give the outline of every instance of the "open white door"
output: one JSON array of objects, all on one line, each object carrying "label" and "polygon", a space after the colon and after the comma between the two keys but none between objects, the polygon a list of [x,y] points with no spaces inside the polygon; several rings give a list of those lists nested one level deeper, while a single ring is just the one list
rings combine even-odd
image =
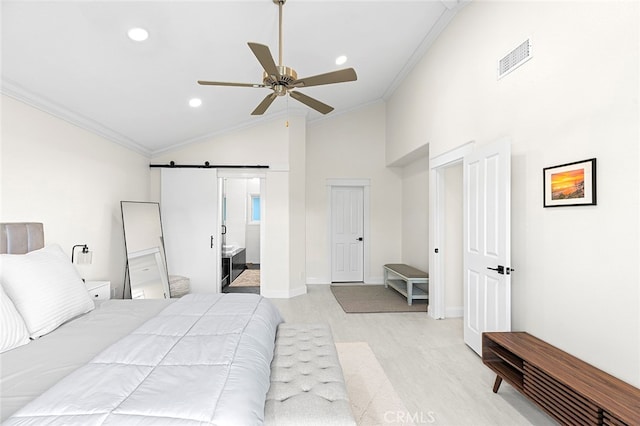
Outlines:
[{"label": "open white door", "polygon": [[165,247],[169,275],[180,275],[190,278],[191,293],[220,292],[220,227],[218,223],[218,182],[216,169],[162,168],[161,173],[161,210],[163,222]]},{"label": "open white door", "polygon": [[332,239],[331,243],[332,259],[331,282],[363,282],[364,249],[363,238],[364,231],[363,227],[364,217],[364,189],[360,187],[336,187],[331,188],[331,224]]},{"label": "open white door", "polygon": [[492,144],[480,147],[464,157],[463,163],[464,243],[464,342],[481,355],[481,336],[484,331],[511,331],[510,234],[510,145],[508,140],[501,140]]}]

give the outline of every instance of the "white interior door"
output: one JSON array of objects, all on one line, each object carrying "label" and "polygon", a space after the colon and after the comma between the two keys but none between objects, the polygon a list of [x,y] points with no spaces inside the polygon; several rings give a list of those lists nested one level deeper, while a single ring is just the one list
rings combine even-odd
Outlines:
[{"label": "white interior door", "polygon": [[363,282],[364,245],[363,241],[364,201],[364,189],[360,187],[332,187],[331,194],[331,214],[332,240],[331,244],[332,262],[332,282]]},{"label": "white interior door", "polygon": [[220,292],[220,233],[218,203],[218,182],[216,169],[194,169],[182,168],[178,169],[162,168],[161,173],[161,206],[168,271],[170,275],[180,275],[190,278],[191,293],[204,292]]},{"label": "white interior door", "polygon": [[481,337],[483,331],[511,331],[510,234],[510,143],[506,140],[501,140],[490,145],[481,147],[463,158],[464,242],[464,340],[476,353],[481,354]]}]

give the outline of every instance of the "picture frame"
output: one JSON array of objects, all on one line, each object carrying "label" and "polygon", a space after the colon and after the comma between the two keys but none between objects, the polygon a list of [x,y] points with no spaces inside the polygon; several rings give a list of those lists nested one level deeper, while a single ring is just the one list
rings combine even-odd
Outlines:
[{"label": "picture frame", "polygon": [[543,207],[583,206],[597,205],[596,176],[596,158],[593,158],[584,160],[543,168]]}]

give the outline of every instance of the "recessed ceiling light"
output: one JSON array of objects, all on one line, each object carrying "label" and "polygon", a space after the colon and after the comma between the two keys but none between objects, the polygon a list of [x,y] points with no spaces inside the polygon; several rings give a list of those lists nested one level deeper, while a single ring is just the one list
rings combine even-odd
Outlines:
[{"label": "recessed ceiling light", "polygon": [[142,28],[132,28],[127,32],[128,36],[131,40],[138,41],[143,41],[147,39],[149,35],[148,31]]},{"label": "recessed ceiling light", "polygon": [[194,108],[196,108],[202,105],[202,100],[198,98],[193,98],[189,100],[189,105]]},{"label": "recessed ceiling light", "polygon": [[336,65],[341,65],[347,62],[347,56],[343,55],[342,55],[338,57],[337,57],[335,61]]}]

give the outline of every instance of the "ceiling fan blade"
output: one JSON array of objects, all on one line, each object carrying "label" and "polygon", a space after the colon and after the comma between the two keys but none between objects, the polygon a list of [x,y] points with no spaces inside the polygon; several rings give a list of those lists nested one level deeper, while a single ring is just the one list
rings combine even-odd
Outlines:
[{"label": "ceiling fan blade", "polygon": [[296,80],[289,86],[298,87],[306,87],[330,84],[353,81],[357,80],[357,76],[355,70],[352,68],[348,68],[317,75]]},{"label": "ceiling fan blade", "polygon": [[270,93],[270,94],[266,96],[263,100],[254,110],[251,114],[252,115],[261,115],[265,112],[275,99],[278,96],[274,93]]},{"label": "ceiling fan blade", "polygon": [[251,42],[247,42],[250,48],[260,63],[267,74],[275,77],[279,76],[279,73],[268,46]]},{"label": "ceiling fan blade", "polygon": [[295,91],[289,91],[290,96],[302,103],[318,111],[323,114],[327,114],[334,110],[334,108],[302,93]]},{"label": "ceiling fan blade", "polygon": [[256,84],[248,83],[244,83],[224,82],[206,81],[198,80],[197,83],[201,85],[209,85],[222,86],[245,87],[253,87],[257,88],[268,87],[263,84],[254,83]]}]

